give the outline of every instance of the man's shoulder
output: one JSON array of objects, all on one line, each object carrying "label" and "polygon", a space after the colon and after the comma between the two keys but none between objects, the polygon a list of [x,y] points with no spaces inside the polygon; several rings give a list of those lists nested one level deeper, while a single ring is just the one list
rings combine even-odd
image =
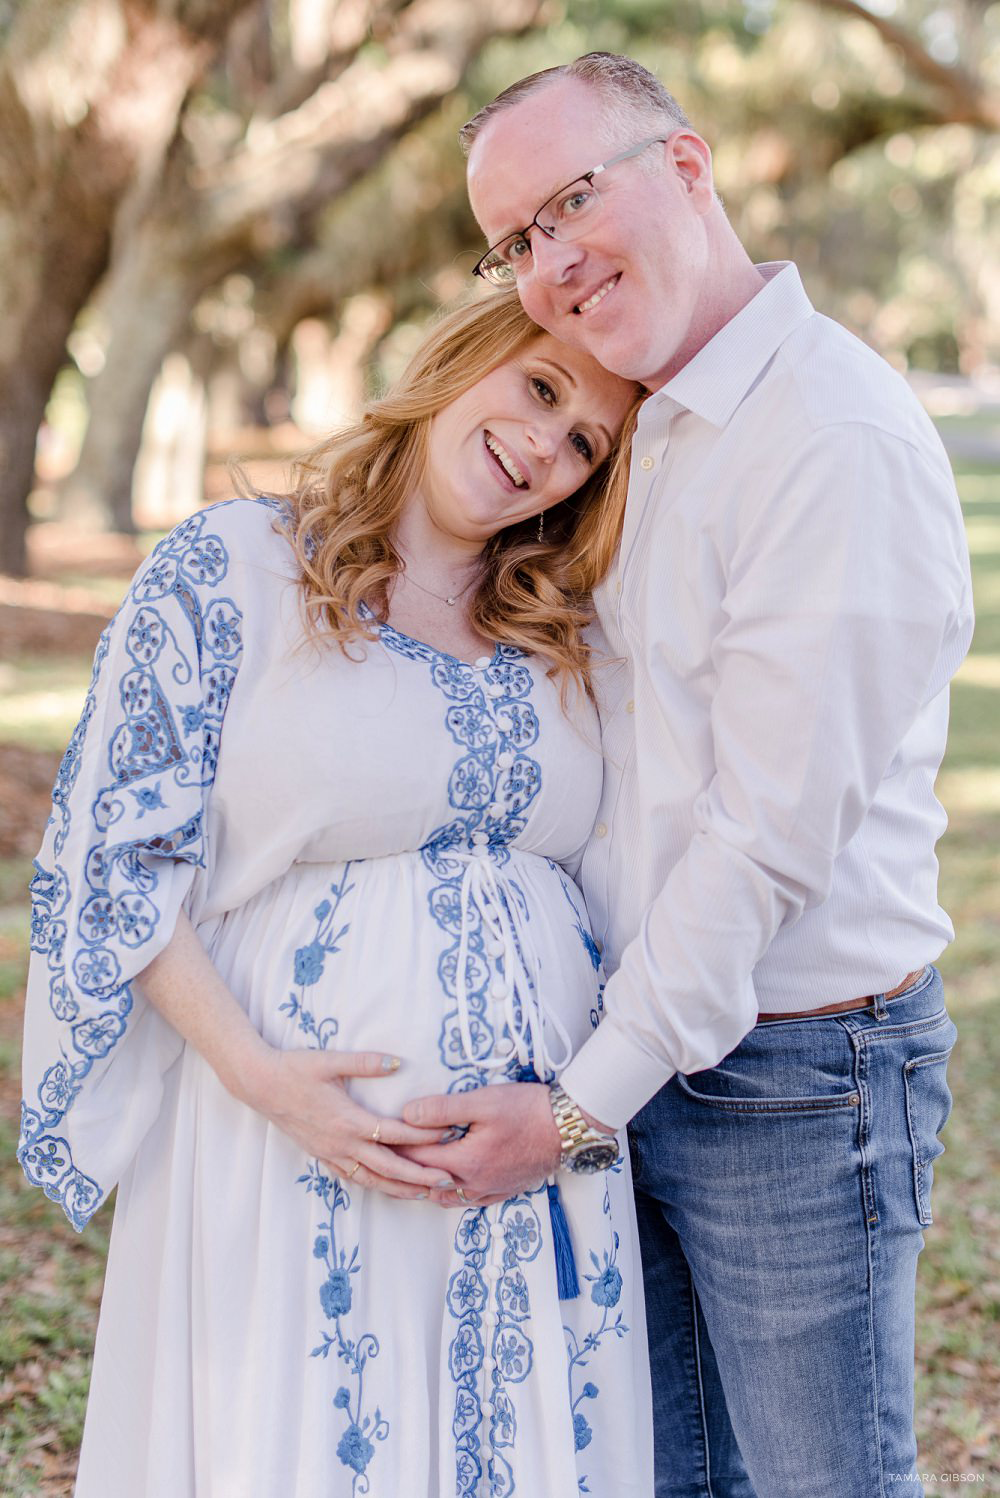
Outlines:
[{"label": "man's shoulder", "polygon": [[855,425],[876,429],[885,435],[925,450],[940,447],[935,429],[904,377],[863,341],[834,320],[816,312],[796,328],[779,350],[772,368],[769,395],[787,402],[788,412],[794,412],[803,437],[811,431]]}]

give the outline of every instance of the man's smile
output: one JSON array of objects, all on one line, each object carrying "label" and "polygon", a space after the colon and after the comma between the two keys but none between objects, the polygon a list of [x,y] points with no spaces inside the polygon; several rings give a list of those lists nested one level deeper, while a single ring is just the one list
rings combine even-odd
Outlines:
[{"label": "man's smile", "polygon": [[592,310],[599,305],[610,292],[614,289],[621,277],[621,272],[615,274],[600,286],[585,300],[575,305],[572,310],[575,315],[582,315]]}]

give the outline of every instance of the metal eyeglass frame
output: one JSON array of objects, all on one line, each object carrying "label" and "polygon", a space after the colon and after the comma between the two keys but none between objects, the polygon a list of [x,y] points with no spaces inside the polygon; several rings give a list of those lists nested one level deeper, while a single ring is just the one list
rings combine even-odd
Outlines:
[{"label": "metal eyeglass frame", "polygon": [[[539,218],[547,206],[576,184],[585,182],[593,186],[593,179],[613,166],[638,155],[652,144],[665,143],[669,137],[651,137],[613,156],[604,162],[572,179],[545,200],[530,223],[522,229],[508,234],[486,250],[473,269],[472,274],[480,276],[490,284],[503,287],[513,284],[517,274],[516,268],[508,260],[499,263],[508,266],[512,274],[508,280],[495,280],[485,267],[485,261],[503,245],[523,237],[530,248],[529,232],[536,226],[545,236],[561,242],[567,242],[578,236],[560,234],[540,223]],[[600,196],[595,190],[595,195],[601,204]]]}]

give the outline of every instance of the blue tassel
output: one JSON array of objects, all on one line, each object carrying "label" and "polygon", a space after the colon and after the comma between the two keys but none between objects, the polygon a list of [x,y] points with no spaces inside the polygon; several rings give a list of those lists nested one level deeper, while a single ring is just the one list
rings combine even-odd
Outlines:
[{"label": "blue tassel", "polygon": [[[553,1181],[547,1185],[557,1276],[557,1290],[560,1301],[579,1298],[580,1290],[570,1232],[557,1183]],[[536,1083],[541,1080],[531,1064],[514,1069],[513,1080]]]},{"label": "blue tassel", "polygon": [[579,1298],[580,1290],[569,1227],[561,1199],[558,1184],[553,1181],[548,1184],[547,1191],[549,1202],[556,1265],[558,1298],[562,1301]]}]

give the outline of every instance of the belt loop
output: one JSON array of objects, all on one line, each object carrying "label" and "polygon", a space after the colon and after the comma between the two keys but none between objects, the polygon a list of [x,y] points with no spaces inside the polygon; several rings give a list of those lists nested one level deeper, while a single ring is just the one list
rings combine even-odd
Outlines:
[{"label": "belt loop", "polygon": [[889,1013],[884,993],[880,993],[873,996],[874,1006],[874,1015],[877,1021],[881,1021],[887,1018]]}]

